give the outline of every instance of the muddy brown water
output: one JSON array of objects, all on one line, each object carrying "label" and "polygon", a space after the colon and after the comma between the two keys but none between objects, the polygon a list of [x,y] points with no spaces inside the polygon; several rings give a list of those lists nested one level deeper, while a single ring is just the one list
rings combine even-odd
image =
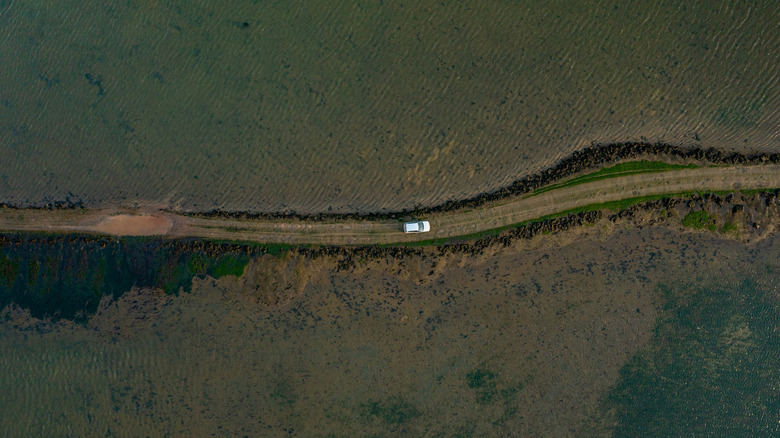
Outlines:
[{"label": "muddy brown water", "polygon": [[150,202],[191,211],[296,211],[301,213],[397,211],[467,198],[505,186],[516,178],[535,173],[589,144],[642,140],[743,151],[780,151],[778,113],[780,105],[777,2],[653,2],[592,0],[577,2],[499,2],[487,7],[477,0],[451,4],[436,2],[238,2],[230,9],[211,2],[143,2],[106,5],[99,1],[51,0],[38,2],[0,1],[0,82],[0,202],[39,206],[51,201],[81,201],[94,208]]},{"label": "muddy brown water", "polygon": [[291,263],[271,258],[254,262],[242,279],[198,280],[190,294],[170,298],[153,291],[136,291],[108,304],[84,327],[65,323],[36,323],[18,314],[0,323],[1,429],[15,435],[109,434],[154,435],[363,435],[368,434],[565,435],[585,429],[597,415],[601,398],[616,380],[621,366],[651,339],[661,301],[659,287],[723,285],[736,288],[746,278],[778,293],[775,272],[779,272],[780,239],[774,237],[750,246],[705,234],[683,234],[662,228],[621,230],[604,240],[584,238],[571,245],[555,236],[541,236],[537,249],[504,248],[478,256],[460,255],[446,259],[386,259],[360,263],[351,270],[336,272],[324,262]]},{"label": "muddy brown water", "polygon": [[[196,211],[297,211],[301,213],[395,211],[473,197],[543,169],[589,144],[640,140],[750,152],[780,152],[778,2],[637,2],[633,1],[505,2],[486,8],[483,2],[237,2],[228,9],[216,2],[153,2],[109,3],[49,0],[0,2],[0,202],[25,206],[65,200],[101,208],[146,206]],[[3,314],[0,330],[0,431],[11,436],[160,435],[286,436],[291,435],[570,435],[587,429],[624,363],[650,340],[660,304],[659,285],[721,285],[734,289],[746,278],[778,296],[778,237],[754,244],[658,229],[624,230],[608,238],[531,250],[505,249],[480,258],[465,256],[433,269],[433,260],[371,263],[355,271],[267,261],[241,280],[198,281],[191,294],[172,298],[137,290],[106,306],[87,326],[29,321],[21,310]]]}]

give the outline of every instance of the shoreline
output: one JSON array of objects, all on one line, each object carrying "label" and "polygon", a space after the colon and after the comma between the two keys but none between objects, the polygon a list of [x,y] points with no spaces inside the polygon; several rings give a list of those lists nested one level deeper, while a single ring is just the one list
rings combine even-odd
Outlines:
[{"label": "shoreline", "polygon": [[[374,262],[423,284],[447,272],[448,266],[470,260],[480,263],[506,251],[515,253],[551,248],[566,248],[579,242],[606,241],[626,231],[665,229],[672,233],[705,236],[709,239],[731,240],[744,245],[751,245],[775,236],[780,225],[780,188],[771,191],[694,194],[640,202],[617,211],[606,209],[579,212],[517,225],[470,240],[454,239],[445,243],[421,245],[320,245],[217,241],[194,237],[162,238],[150,236],[135,237],[92,234],[30,231],[0,233],[0,312],[26,308],[35,318],[90,320],[106,296],[113,300],[134,288],[151,288],[169,295],[190,291],[197,278],[212,282],[226,276],[226,284],[239,284],[261,275],[273,282],[274,287],[258,296],[258,303],[269,309],[282,308],[299,297],[311,276],[319,272],[358,273]],[[69,286],[52,301],[49,293]]]},{"label": "shoreline", "polygon": [[[359,220],[367,221],[394,220],[404,217],[427,215],[483,206],[488,203],[495,202],[530,193],[535,190],[560,181],[584,171],[595,170],[602,165],[643,158],[663,160],[683,160],[687,162],[698,162],[708,165],[729,165],[780,164],[780,153],[772,153],[746,154],[735,152],[728,153],[714,148],[684,147],[663,143],[625,142],[595,145],[576,151],[545,170],[517,179],[505,187],[464,199],[447,201],[438,205],[412,208],[393,212],[343,213],[333,213],[299,214],[294,211],[270,212],[228,211],[216,209],[201,211],[182,211],[165,208],[158,210],[163,212],[187,217],[233,219],[276,219],[306,221]],[[82,201],[68,201],[53,201],[43,205],[22,206],[0,202],[0,209],[23,210],[84,210],[89,209]],[[142,210],[142,207],[125,207],[121,210]]]},{"label": "shoreline", "polygon": [[58,210],[0,209],[0,230],[25,232],[38,231],[65,233],[90,233],[127,236],[153,236],[166,240],[189,237],[236,242],[260,242],[269,244],[343,246],[376,245],[405,245],[436,244],[453,240],[474,239],[533,222],[595,210],[620,209],[642,202],[707,192],[772,191],[780,187],[780,165],[766,165],[678,168],[669,170],[622,175],[560,187],[530,196],[517,196],[471,209],[464,208],[447,212],[432,213],[426,217],[434,228],[429,233],[402,233],[399,220],[308,220],[255,218],[249,219],[209,218],[158,211],[63,209]]},{"label": "shoreline", "polygon": [[[423,284],[447,272],[448,266],[470,260],[480,263],[506,251],[514,253],[566,247],[589,241],[606,241],[626,231],[663,229],[681,235],[701,235],[708,239],[728,240],[751,246],[776,235],[780,224],[780,189],[765,192],[692,195],[641,202],[617,211],[605,209],[575,213],[512,227],[493,234],[466,241],[458,240],[442,244],[420,246],[398,245],[300,245],[224,242],[195,238],[162,239],[148,236],[130,237],[77,233],[17,232],[0,232],[0,313],[10,305],[29,310],[37,318],[89,320],[104,298],[115,299],[135,287],[161,290],[167,295],[189,291],[197,278],[215,281],[227,275],[226,284],[239,284],[257,276],[259,272],[279,287],[260,294],[258,303],[269,309],[282,308],[299,297],[310,278],[318,272],[358,273],[374,262]],[[48,293],[69,286],[52,301]]]},{"label": "shoreline", "polygon": [[256,213],[240,211],[224,211],[216,209],[204,212],[183,212],[170,210],[171,213],[204,218],[257,219],[290,219],[304,221],[337,220],[385,220],[447,212],[463,209],[479,207],[489,203],[530,193],[535,190],[563,180],[583,171],[594,170],[603,165],[641,158],[672,159],[703,162],[707,164],[724,165],[780,164],[780,153],[743,154],[735,152],[729,153],[713,148],[687,148],[664,143],[625,142],[594,145],[573,153],[545,170],[517,179],[505,187],[464,199],[448,201],[437,205],[393,212],[299,214],[293,211],[285,212]]}]

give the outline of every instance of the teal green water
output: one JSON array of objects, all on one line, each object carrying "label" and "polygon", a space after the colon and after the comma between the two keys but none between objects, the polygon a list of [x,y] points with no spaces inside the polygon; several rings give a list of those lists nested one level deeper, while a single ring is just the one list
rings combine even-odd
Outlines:
[{"label": "teal green water", "polygon": [[28,205],[68,199],[96,206],[139,203],[189,210],[315,211],[391,211],[466,197],[504,185],[589,144],[642,139],[743,151],[779,151],[778,137],[780,6],[777,1],[717,2],[610,1],[552,2],[345,2],[237,1],[226,4],[201,1],[137,2],[51,1],[27,2],[0,0],[0,202]]},{"label": "teal green water", "polygon": [[29,310],[32,317],[63,319],[85,322],[95,313],[103,296],[117,298],[134,287],[162,289],[168,295],[189,291],[194,277],[209,277],[218,278],[228,275],[242,275],[251,255],[257,256],[268,251],[268,247],[252,249],[247,247],[232,250],[222,247],[218,253],[197,248],[197,243],[180,241],[178,245],[170,245],[167,241],[144,239],[111,239],[84,241],[63,237],[25,235],[21,236],[4,236],[0,253],[0,309],[13,304]]},{"label": "teal green water", "polygon": [[614,436],[689,436],[716,433],[723,436],[755,436],[780,433],[780,396],[777,390],[780,379],[780,343],[777,332],[780,327],[780,309],[777,286],[766,288],[766,279],[778,276],[775,266],[766,266],[763,285],[749,277],[740,284],[729,283],[726,287],[706,283],[685,285],[684,290],[666,285],[662,286],[665,313],[660,319],[650,344],[623,367],[620,380],[604,403],[618,412]]}]

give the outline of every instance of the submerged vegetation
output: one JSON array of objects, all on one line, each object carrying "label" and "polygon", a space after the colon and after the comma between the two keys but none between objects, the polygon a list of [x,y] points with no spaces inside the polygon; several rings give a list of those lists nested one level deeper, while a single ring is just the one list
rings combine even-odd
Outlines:
[{"label": "submerged vegetation", "polygon": [[18,271],[18,262],[12,260],[5,256],[5,254],[0,254],[0,282],[4,283],[9,286],[12,284],[17,275]]},{"label": "submerged vegetation", "polygon": [[490,411],[495,415],[491,418],[486,417],[485,420],[489,419],[494,426],[502,426],[509,420],[516,416],[518,409],[516,399],[518,394],[526,384],[522,382],[507,382],[502,379],[494,372],[480,368],[476,368],[466,374],[466,382],[468,387],[473,390],[476,403],[481,406],[488,407]]},{"label": "submerged vegetation", "polygon": [[412,404],[396,396],[383,400],[371,401],[362,405],[362,413],[365,418],[378,418],[385,426],[399,426],[421,415],[420,411]]},{"label": "submerged vegetation", "polygon": [[777,389],[780,384],[780,339],[777,335],[780,308],[774,293],[751,282],[729,287],[688,287],[680,290],[659,286],[664,300],[663,309],[652,339],[648,346],[629,361],[622,369],[619,381],[603,402],[605,412],[614,412],[616,417],[606,421],[616,425],[613,436],[635,436],[639,430],[642,436],[692,436],[707,435],[715,431],[722,436],[751,436],[765,434],[776,436],[780,431],[780,400]]},{"label": "submerged vegetation", "polygon": [[73,236],[44,236],[30,234],[0,236],[0,309],[11,303],[29,309],[33,317],[49,317],[84,320],[95,311],[103,296],[118,297],[135,286],[159,288],[169,294],[190,290],[193,277],[241,275],[249,260],[250,252],[234,249],[217,253],[187,242],[173,243],[148,239],[80,238]]}]

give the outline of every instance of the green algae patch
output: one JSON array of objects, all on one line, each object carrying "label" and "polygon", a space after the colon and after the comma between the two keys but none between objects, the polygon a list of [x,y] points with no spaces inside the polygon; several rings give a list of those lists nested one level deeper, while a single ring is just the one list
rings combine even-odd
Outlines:
[{"label": "green algae patch", "polygon": [[394,396],[384,400],[375,401],[371,401],[362,405],[361,410],[364,417],[371,418],[376,418],[386,425],[394,425],[396,426],[404,424],[420,416],[421,412],[412,404],[399,397]]},{"label": "green algae patch", "polygon": [[249,261],[248,255],[239,255],[227,254],[215,260],[210,275],[216,278],[227,276],[242,276]]},{"label": "green algae patch", "polygon": [[207,255],[203,253],[190,253],[186,263],[182,260],[173,260],[160,271],[160,276],[156,286],[161,288],[168,294],[176,293],[180,290],[190,291],[193,277],[203,278],[207,276],[218,278],[230,275],[238,276],[242,275],[249,260],[248,256],[241,254]]},{"label": "green algae patch", "polygon": [[739,230],[738,229],[737,225],[731,222],[728,222],[721,227],[720,232],[723,233],[727,233],[736,232]]},{"label": "green algae patch", "polygon": [[4,254],[0,254],[0,281],[4,282],[8,286],[12,285],[16,278],[18,273],[19,267],[18,262],[10,259]]},{"label": "green algae patch", "polygon": [[714,217],[705,211],[694,211],[687,214],[684,218],[682,222],[685,227],[697,229],[707,229],[711,231],[715,231],[717,227],[716,226]]},{"label": "green algae patch", "polygon": [[671,436],[703,436],[715,433],[724,436],[776,436],[780,431],[780,401],[777,390],[780,379],[780,339],[777,335],[780,308],[774,292],[748,281],[729,288],[692,286],[679,291],[663,285],[659,287],[663,300],[663,309],[649,345],[628,361],[621,371],[619,380],[606,397],[602,407],[608,426],[616,436]]},{"label": "green algae patch", "polygon": [[467,387],[473,390],[474,399],[476,404],[490,413],[485,419],[495,426],[502,426],[509,420],[516,416],[519,408],[517,402],[517,395],[525,386],[524,382],[507,382],[502,379],[495,373],[491,371],[480,367],[472,370],[467,373],[465,377]]},{"label": "green algae patch", "polygon": [[494,386],[494,380],[496,376],[493,372],[477,368],[470,372],[466,374],[467,383],[468,387],[474,389],[479,389],[487,387]]}]

